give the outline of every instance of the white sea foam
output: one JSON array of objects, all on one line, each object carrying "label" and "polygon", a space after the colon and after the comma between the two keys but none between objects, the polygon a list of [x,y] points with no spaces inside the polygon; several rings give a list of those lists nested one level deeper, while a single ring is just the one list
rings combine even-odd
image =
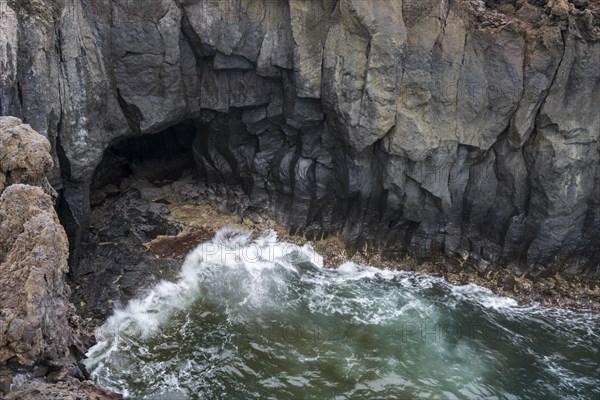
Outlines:
[{"label": "white sea foam", "polygon": [[[529,351],[532,358],[540,359],[529,337],[513,331],[506,321],[542,326],[557,337],[564,333],[584,349],[597,334],[598,319],[587,325],[581,315],[565,310],[543,308],[538,305],[518,306],[514,300],[498,296],[487,289],[474,285],[454,286],[437,277],[409,272],[383,270],[347,261],[334,270],[323,269],[323,258],[309,245],[300,246],[278,241],[276,232],[268,231],[256,239],[248,230],[226,227],[218,231],[213,239],[200,245],[187,256],[176,282],[163,281],[113,314],[98,332],[98,344],[89,350],[87,364],[100,383],[135,397],[141,393],[139,387],[131,389],[127,374],[138,374],[134,386],[139,382],[155,385],[154,398],[180,395],[191,387],[216,387],[216,392],[207,391],[207,398],[222,390],[221,379],[243,380],[245,375],[255,377],[263,388],[274,390],[297,386],[311,387],[311,377],[321,378],[314,365],[326,366],[358,378],[369,362],[389,372],[402,367],[406,386],[422,389],[424,393],[435,393],[440,383],[456,382],[473,383],[472,393],[488,393],[485,384],[477,385],[476,377],[485,370],[507,362],[494,346],[479,351],[497,337],[511,338],[506,344]],[[546,374],[573,382],[565,388],[576,393],[578,384],[593,387],[596,379],[585,377],[578,379],[561,358],[546,358]],[[251,358],[244,364],[246,353],[283,366],[297,359],[306,373],[291,371],[288,379],[268,378]],[[237,323],[250,331],[249,353],[238,352],[238,343],[229,348]],[[386,381],[374,381],[360,390],[374,391],[386,389]],[[194,351],[186,358],[179,353],[181,340]],[[378,361],[368,353],[378,346],[385,350]],[[277,332],[291,334],[286,340],[272,341]],[[295,348],[291,344],[312,340],[313,346]],[[469,326],[468,312],[476,314],[479,319]],[[153,351],[168,355],[153,362]],[[446,371],[438,368],[441,361],[450,368]],[[341,340],[327,346],[328,339]],[[295,336],[296,328],[304,333]],[[277,373],[289,372],[278,368]],[[173,336],[158,335],[167,332]],[[421,373],[412,375],[417,368]]]},{"label": "white sea foam", "polygon": [[90,349],[88,364],[98,362],[97,356],[109,354],[116,349],[117,341],[113,340],[121,334],[134,335],[146,338],[152,335],[175,311],[185,309],[197,299],[201,291],[200,283],[208,281],[219,282],[219,276],[225,277],[224,270],[241,269],[251,277],[246,284],[253,289],[248,291],[248,296],[239,304],[243,304],[264,294],[265,289],[261,284],[261,271],[280,267],[297,274],[296,263],[309,263],[318,268],[322,268],[324,259],[309,245],[299,246],[289,243],[277,241],[277,234],[272,229],[253,241],[251,231],[235,227],[224,227],[217,232],[212,240],[201,244],[186,256],[177,282],[162,281],[147,292],[145,297],[131,300],[125,308],[115,310],[113,314],[98,331],[98,344]]},{"label": "white sea foam", "polygon": [[496,295],[490,290],[474,284],[461,285],[463,286],[448,285],[451,289],[453,296],[457,299],[470,301],[478,303],[484,307],[498,310],[500,309],[517,307],[518,303],[513,299]]}]

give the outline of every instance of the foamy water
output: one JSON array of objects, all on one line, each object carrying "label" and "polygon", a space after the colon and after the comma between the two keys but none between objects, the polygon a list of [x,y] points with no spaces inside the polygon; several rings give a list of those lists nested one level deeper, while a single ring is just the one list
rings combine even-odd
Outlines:
[{"label": "foamy water", "polygon": [[453,286],[438,278],[414,273],[385,271],[348,262],[333,270],[322,269],[322,258],[309,246],[300,246],[278,241],[272,230],[255,240],[248,231],[225,227],[210,241],[200,245],[186,257],[177,282],[163,282],[113,314],[98,331],[98,344],[90,349],[86,363],[95,380],[134,399],[269,398],[277,399],[334,398],[429,398],[600,399],[600,318],[594,314],[532,305],[523,306],[475,285]]}]

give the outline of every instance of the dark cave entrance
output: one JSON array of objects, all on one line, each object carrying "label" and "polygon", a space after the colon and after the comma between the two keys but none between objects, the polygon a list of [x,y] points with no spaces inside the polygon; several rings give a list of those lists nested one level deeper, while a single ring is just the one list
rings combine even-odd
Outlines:
[{"label": "dark cave entrance", "polygon": [[157,133],[140,135],[119,140],[111,144],[105,151],[102,160],[96,169],[90,187],[90,198],[92,207],[102,202],[102,198],[118,194],[123,181],[133,176],[137,179],[142,178],[155,186],[163,186],[178,180],[183,176],[193,175],[198,181],[210,185],[214,184],[240,188],[248,195],[253,189],[253,158],[258,149],[258,138],[248,132],[241,116],[241,111],[226,114],[212,116],[205,120],[186,120]]},{"label": "dark cave entrance", "polygon": [[189,119],[156,133],[133,136],[116,140],[107,147],[89,185],[89,207],[86,221],[79,226],[81,230],[72,242],[75,246],[72,253],[70,280],[77,288],[74,292],[73,302],[81,306],[81,314],[102,320],[109,315],[114,301],[124,302],[159,279],[174,278],[180,269],[183,257],[197,245],[209,239],[214,232],[211,223],[221,225],[248,209],[249,200],[242,187],[243,182],[252,182],[252,161],[257,148],[257,138],[248,133],[239,113],[227,114],[211,114],[209,118]]},{"label": "dark cave entrance", "polygon": [[99,191],[109,194],[118,193],[121,183],[126,179],[134,175],[138,178],[144,178],[151,184],[160,186],[177,180],[185,174],[195,173],[196,166],[193,153],[193,147],[196,136],[196,128],[194,122],[186,121],[168,128],[158,133],[144,135],[122,139],[112,144],[106,149],[102,160],[96,169],[90,188],[92,206],[96,205],[103,195],[98,196]]},{"label": "dark cave entrance", "polygon": [[[89,187],[89,213],[71,260],[70,282],[74,284],[73,302],[79,305],[82,315],[103,320],[112,312],[112,302],[120,302],[124,304],[141,290],[154,284],[160,279],[174,279],[180,268],[179,250],[184,255],[195,242],[187,243],[198,236],[186,236],[182,239],[175,239],[182,228],[169,217],[181,198],[188,201],[195,194],[191,189],[198,175],[193,150],[198,135],[205,131],[197,128],[196,121],[187,120],[156,133],[127,137],[116,140],[105,149],[102,160],[97,166]],[[162,248],[159,244],[152,252],[147,245],[160,237],[168,238]]]}]

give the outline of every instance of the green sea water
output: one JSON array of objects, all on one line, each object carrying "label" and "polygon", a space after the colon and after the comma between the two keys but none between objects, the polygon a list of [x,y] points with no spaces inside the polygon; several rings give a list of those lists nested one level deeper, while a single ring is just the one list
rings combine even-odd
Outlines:
[{"label": "green sea water", "polygon": [[600,399],[600,317],[590,312],[541,307],[537,305],[518,306],[513,300],[496,296],[489,291],[475,285],[453,286],[438,278],[414,273],[385,271],[348,262],[332,270],[322,268],[322,258],[308,246],[301,247],[278,241],[273,231],[253,240],[249,232],[227,227],[187,256],[178,281],[159,284],[116,312],[98,331],[99,343],[89,351],[86,363],[96,382],[136,399]]}]

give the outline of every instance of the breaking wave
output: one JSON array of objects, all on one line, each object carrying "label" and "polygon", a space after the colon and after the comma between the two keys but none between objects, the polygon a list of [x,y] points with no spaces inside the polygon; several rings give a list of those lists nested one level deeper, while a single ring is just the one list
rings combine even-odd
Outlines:
[{"label": "breaking wave", "polygon": [[86,363],[96,381],[134,399],[264,398],[452,398],[591,399],[600,397],[600,318],[595,314],[533,305],[519,306],[514,300],[498,296],[476,285],[452,286],[440,278],[413,273],[382,270],[348,262],[333,270],[323,269],[323,259],[308,245],[301,246],[279,241],[272,230],[255,239],[249,231],[228,226],[186,256],[177,282],[162,282],[114,313],[97,332],[98,344],[89,350]]}]

